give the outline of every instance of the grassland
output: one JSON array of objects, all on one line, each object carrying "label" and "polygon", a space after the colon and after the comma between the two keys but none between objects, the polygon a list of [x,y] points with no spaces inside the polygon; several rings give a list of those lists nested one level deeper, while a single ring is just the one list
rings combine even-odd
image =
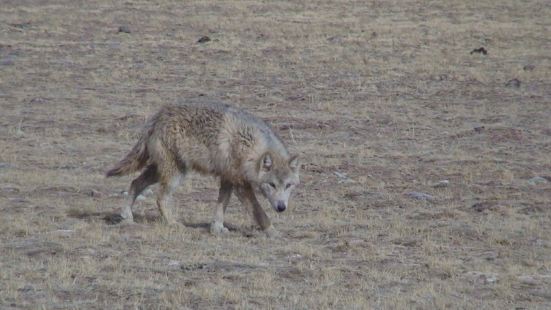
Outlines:
[{"label": "grassland", "polygon": [[[0,7],[0,308],[37,309],[185,309],[354,309],[439,308],[550,309],[551,298],[551,7],[543,1],[223,1],[31,1],[3,0]],[[105,179],[103,173],[128,151],[146,117],[163,104],[200,96],[215,98],[238,105],[270,121],[293,150],[302,156],[301,184],[288,211],[282,214],[266,210],[283,237],[269,240],[253,226],[250,217],[234,197],[227,218],[232,230],[220,238],[207,233],[216,197],[216,180],[195,175],[176,195],[174,211],[184,228],[171,228],[160,223],[152,192],[139,203],[137,225],[113,225],[107,220],[128,201],[123,194],[132,178]],[[470,52],[483,46],[488,54]],[[209,36],[210,42],[197,43],[202,36]]]}]

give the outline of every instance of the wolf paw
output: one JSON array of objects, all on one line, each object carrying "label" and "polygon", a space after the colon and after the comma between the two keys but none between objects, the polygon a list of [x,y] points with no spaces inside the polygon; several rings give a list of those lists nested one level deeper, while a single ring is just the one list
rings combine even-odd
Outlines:
[{"label": "wolf paw", "polygon": [[211,234],[216,235],[228,233],[229,231],[225,226],[224,228],[223,223],[219,222],[213,222],[210,227],[210,230]]}]

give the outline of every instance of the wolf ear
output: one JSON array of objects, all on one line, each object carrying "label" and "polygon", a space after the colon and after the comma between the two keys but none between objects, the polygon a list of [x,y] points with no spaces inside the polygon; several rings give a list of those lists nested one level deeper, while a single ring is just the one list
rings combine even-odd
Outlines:
[{"label": "wolf ear", "polygon": [[261,169],[267,171],[271,170],[272,164],[272,159],[270,154],[267,153],[262,157],[261,162]]},{"label": "wolf ear", "polygon": [[299,156],[297,155],[293,155],[289,160],[289,167],[295,171],[297,171],[300,165]]}]

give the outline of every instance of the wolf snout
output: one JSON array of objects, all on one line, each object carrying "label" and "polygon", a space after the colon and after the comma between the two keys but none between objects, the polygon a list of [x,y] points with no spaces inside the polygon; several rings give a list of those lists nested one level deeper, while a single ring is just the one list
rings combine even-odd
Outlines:
[{"label": "wolf snout", "polygon": [[277,212],[281,212],[285,211],[286,207],[285,203],[281,201],[280,201],[278,202],[277,203],[276,210]]}]

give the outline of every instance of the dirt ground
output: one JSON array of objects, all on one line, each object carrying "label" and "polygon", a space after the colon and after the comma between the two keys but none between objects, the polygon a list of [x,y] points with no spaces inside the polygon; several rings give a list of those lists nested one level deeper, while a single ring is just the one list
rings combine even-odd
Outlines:
[{"label": "dirt ground", "polygon": [[[397,309],[474,308],[499,309],[550,309],[551,297],[551,7],[543,1],[443,1],[136,1],[2,0],[0,12],[0,308],[55,309]],[[207,233],[218,189],[216,179],[195,175],[178,190],[173,208],[183,228],[170,228],[160,222],[153,187],[138,204],[137,225],[117,225],[109,221],[129,199],[125,194],[132,177],[105,179],[104,173],[130,149],[145,119],[163,104],[200,96],[217,99],[242,107],[268,120],[302,159],[301,182],[286,213],[278,214],[266,208],[282,238],[269,239],[255,227],[248,212],[233,198],[226,217],[232,232],[218,238]]]}]

